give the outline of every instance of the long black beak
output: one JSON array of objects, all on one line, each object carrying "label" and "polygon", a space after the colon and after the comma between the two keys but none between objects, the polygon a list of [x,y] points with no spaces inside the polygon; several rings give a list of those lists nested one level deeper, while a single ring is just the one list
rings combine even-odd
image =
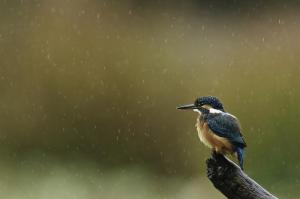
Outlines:
[{"label": "long black beak", "polygon": [[177,109],[184,110],[194,109],[197,108],[194,104],[187,104],[189,105],[185,105],[177,107]]}]

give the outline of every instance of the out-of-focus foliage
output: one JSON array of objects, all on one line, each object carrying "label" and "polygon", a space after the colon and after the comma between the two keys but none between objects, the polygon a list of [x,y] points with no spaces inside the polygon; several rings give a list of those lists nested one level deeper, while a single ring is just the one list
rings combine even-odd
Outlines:
[{"label": "out-of-focus foliage", "polygon": [[[205,161],[210,152],[199,142],[194,126],[196,115],[191,112],[181,112],[174,109],[177,105],[191,103],[197,96],[215,95],[221,98],[225,105],[225,109],[240,118],[248,146],[246,158],[246,172],[272,192],[284,198],[295,198],[299,195],[300,163],[298,156],[300,140],[299,132],[300,102],[299,84],[300,80],[300,41],[299,10],[294,1],[284,5],[278,2],[272,6],[259,1],[242,3],[225,1],[229,4],[207,1],[200,2],[192,1],[152,1],[70,1],[66,0],[22,1],[2,1],[0,8],[0,143],[2,185],[0,195],[6,198],[17,198],[25,192],[27,198],[52,198],[48,194],[59,184],[65,187],[65,192],[58,192],[56,198],[62,198],[73,191],[84,192],[79,198],[97,198],[100,194],[112,194],[109,190],[101,191],[99,187],[115,184],[118,193],[132,198],[136,189],[145,191],[148,196],[134,195],[138,198],[173,197],[179,191],[193,198],[208,198],[221,197],[205,178]],[[163,191],[153,187],[156,182],[162,182]],[[179,194],[177,198],[188,198]],[[116,197],[107,195],[105,199]],[[118,184],[123,175],[124,180]],[[20,186],[21,190],[15,191]]]}]

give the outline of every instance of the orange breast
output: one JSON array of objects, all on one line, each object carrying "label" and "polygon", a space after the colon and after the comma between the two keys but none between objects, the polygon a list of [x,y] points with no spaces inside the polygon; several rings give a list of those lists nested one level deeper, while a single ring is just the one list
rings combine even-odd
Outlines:
[{"label": "orange breast", "polygon": [[207,123],[202,121],[201,122],[199,118],[197,120],[196,126],[198,133],[198,135],[200,139],[204,144],[218,153],[226,154],[227,153],[233,153],[233,147],[229,140],[223,137],[220,137],[210,130]]}]

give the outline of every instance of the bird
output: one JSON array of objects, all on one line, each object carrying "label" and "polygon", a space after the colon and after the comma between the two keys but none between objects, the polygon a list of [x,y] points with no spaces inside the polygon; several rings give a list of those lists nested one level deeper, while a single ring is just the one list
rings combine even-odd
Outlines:
[{"label": "bird", "polygon": [[182,110],[192,110],[198,113],[197,121],[195,126],[197,129],[198,135],[200,139],[207,147],[211,148],[214,153],[225,155],[229,154],[234,155],[237,157],[239,164],[241,169],[244,170],[244,159],[246,143],[241,132],[241,126],[238,119],[233,115],[225,111],[222,103],[217,97],[213,96],[204,96],[196,99],[194,103],[177,107],[177,109]]}]

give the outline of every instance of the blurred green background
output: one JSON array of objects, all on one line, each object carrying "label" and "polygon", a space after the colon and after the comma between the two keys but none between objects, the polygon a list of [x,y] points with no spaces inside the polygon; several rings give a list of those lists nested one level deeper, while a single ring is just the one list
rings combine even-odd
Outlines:
[{"label": "blurred green background", "polygon": [[190,112],[181,112],[174,109],[178,105],[193,102],[197,96],[212,95],[219,96],[225,105],[225,109],[238,117],[241,121],[244,135],[248,145],[245,166],[246,173],[280,198],[300,198],[300,161],[299,156],[300,136],[299,132],[300,126],[299,86],[300,80],[300,18],[298,1],[201,1],[189,0],[165,1],[127,0],[123,1],[69,0],[2,0],[0,4],[0,104],[0,197],[9,199],[22,198],[28,199],[73,198],[107,199],[118,198],[193,198],[224,198],[207,179],[205,161],[211,153],[199,140],[194,126],[197,114]]}]

